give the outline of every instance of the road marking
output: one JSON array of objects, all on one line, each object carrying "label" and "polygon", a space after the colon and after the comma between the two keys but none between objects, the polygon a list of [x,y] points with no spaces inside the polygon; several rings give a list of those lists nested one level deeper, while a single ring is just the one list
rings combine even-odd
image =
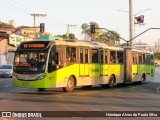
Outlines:
[{"label": "road marking", "polygon": [[160,86],[157,87],[157,92],[160,93]]},{"label": "road marking", "polygon": [[116,95],[120,97],[126,97],[121,95],[120,95]]},{"label": "road marking", "polygon": [[93,108],[89,108],[95,111],[101,111],[101,110]]},{"label": "road marking", "polygon": [[141,89],[142,91],[149,92],[151,90]]},{"label": "road marking", "polygon": [[2,99],[4,100],[0,100],[3,101],[10,101],[6,99]]}]

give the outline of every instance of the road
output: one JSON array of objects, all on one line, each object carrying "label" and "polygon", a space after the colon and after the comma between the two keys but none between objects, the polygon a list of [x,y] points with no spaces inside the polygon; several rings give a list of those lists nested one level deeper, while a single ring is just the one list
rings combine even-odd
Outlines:
[{"label": "road", "polygon": [[12,86],[11,79],[12,78],[0,78],[0,111],[160,111],[160,67],[156,69],[155,80],[146,81],[143,85],[133,84],[129,84],[125,86],[118,86],[114,88],[110,89],[105,89],[99,86],[96,86],[89,89],[81,88],[76,88],[74,92],[70,93],[63,92],[63,90],[59,88],[57,89],[48,89],[44,91],[38,91],[35,89],[19,88]]}]

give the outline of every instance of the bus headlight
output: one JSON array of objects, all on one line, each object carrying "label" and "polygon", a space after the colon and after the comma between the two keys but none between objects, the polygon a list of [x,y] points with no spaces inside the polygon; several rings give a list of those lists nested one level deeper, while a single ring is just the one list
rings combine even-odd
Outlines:
[{"label": "bus headlight", "polygon": [[40,80],[44,78],[46,75],[47,74],[43,73],[39,75],[38,76],[36,79]]}]

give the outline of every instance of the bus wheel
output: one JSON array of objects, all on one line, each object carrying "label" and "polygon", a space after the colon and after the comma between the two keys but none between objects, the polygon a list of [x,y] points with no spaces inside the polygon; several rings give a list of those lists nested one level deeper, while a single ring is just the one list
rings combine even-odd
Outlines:
[{"label": "bus wheel", "polygon": [[44,91],[44,88],[38,88],[38,91]]},{"label": "bus wheel", "polygon": [[143,84],[145,80],[145,75],[143,74],[141,78],[141,82],[139,83]]},{"label": "bus wheel", "polygon": [[114,86],[115,81],[115,77],[113,75],[110,77],[109,84],[109,88],[113,88]]},{"label": "bus wheel", "polygon": [[102,86],[101,84],[102,88],[108,88],[110,86],[107,84],[102,84]]},{"label": "bus wheel", "polygon": [[91,88],[92,86],[93,85],[88,85],[86,86],[82,86],[82,88],[87,89]]},{"label": "bus wheel", "polygon": [[74,87],[75,83],[74,79],[71,75],[71,78],[70,76],[67,82],[67,87],[63,87],[63,90],[66,92],[70,92],[74,91]]}]

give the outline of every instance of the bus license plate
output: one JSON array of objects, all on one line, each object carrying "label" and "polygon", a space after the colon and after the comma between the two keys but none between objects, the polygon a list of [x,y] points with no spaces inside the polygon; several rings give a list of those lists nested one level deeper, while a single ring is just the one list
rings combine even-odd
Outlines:
[{"label": "bus license plate", "polygon": [[27,87],[28,85],[29,87],[29,83],[27,82],[23,82],[23,86]]}]

